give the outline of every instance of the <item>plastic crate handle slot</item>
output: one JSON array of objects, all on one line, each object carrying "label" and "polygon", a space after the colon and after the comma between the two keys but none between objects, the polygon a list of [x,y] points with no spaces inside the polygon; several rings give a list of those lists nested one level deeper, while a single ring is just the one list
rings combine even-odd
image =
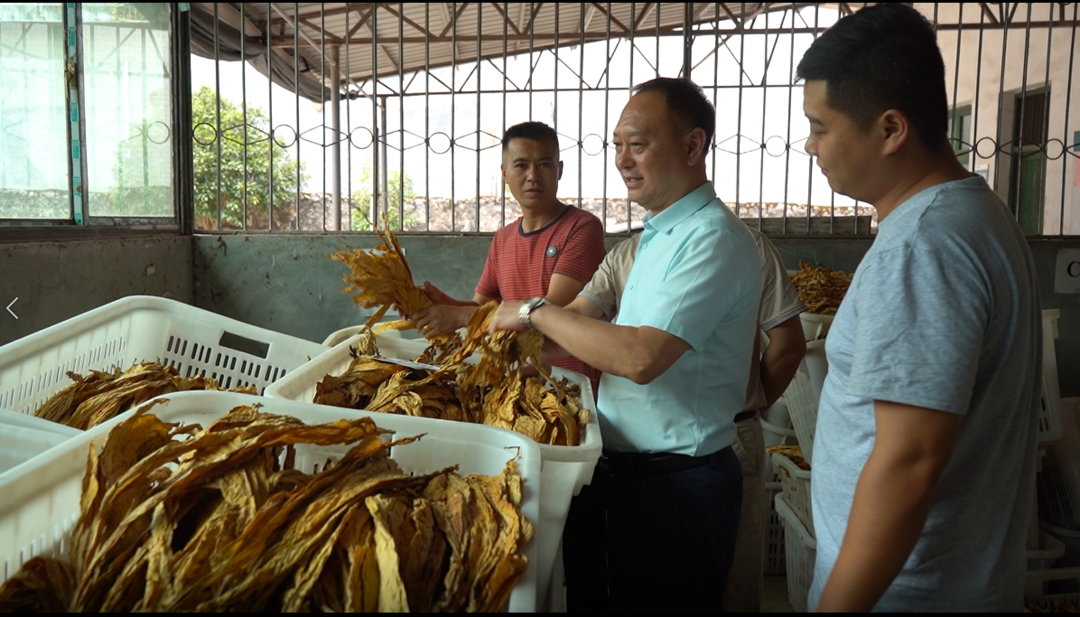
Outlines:
[{"label": "plastic crate handle slot", "polygon": [[219,344],[224,347],[264,359],[266,359],[268,355],[270,344],[225,331],[219,339]]}]

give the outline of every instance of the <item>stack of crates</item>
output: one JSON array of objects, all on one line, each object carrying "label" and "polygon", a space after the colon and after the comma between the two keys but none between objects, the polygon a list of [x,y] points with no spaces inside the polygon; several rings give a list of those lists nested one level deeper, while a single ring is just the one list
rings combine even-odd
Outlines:
[{"label": "stack of crates", "polygon": [[[266,413],[290,416],[310,425],[334,423],[341,418],[371,417],[386,432],[402,437],[424,435],[421,440],[396,446],[388,454],[408,474],[419,475],[457,466],[459,474],[499,475],[511,459],[515,460],[522,482],[521,513],[530,521],[540,520],[541,457],[538,444],[520,433],[491,427],[356,410],[348,410],[229,392],[191,391],[164,395],[169,404],[156,406],[153,411],[162,421],[207,426],[234,407],[259,404]],[[9,474],[0,475],[0,534],[0,582],[15,574],[24,563],[36,556],[65,557],[70,547],[71,530],[79,514],[83,480],[91,447],[100,450],[110,429],[135,414],[134,409],[78,434]],[[296,469],[312,474],[331,457],[343,456],[353,444],[323,446],[301,443],[292,448]],[[505,609],[510,612],[534,612],[538,611],[537,570],[529,566],[513,588]],[[530,564],[537,562],[537,542],[529,542],[522,551]],[[281,460],[290,455],[281,452]]]},{"label": "stack of crates", "polygon": [[[540,610],[561,610],[563,605],[562,582],[561,539],[572,497],[578,494],[583,486],[591,482],[594,467],[601,454],[602,444],[597,414],[593,413],[588,424],[583,431],[581,444],[574,446],[538,444],[541,461],[539,517],[536,521],[537,567],[537,588],[540,594]],[[344,372],[352,360],[351,349],[357,346],[361,336],[355,334],[363,328],[358,326],[344,329],[332,335],[324,342],[334,347],[266,389],[265,395],[270,398],[312,403],[318,383],[327,375],[338,375]],[[377,348],[384,357],[401,361],[412,361],[429,345],[424,339],[407,339],[397,333],[375,334]],[[564,377],[579,387],[581,404],[595,411],[594,398],[591,383],[583,374],[556,368],[551,373],[557,379]],[[437,427],[447,420],[423,419]],[[477,353],[465,361],[475,363],[481,358]]]},{"label": "stack of crates", "polygon": [[[801,469],[784,455],[775,452],[770,458],[774,490],[766,492],[770,502],[770,527],[766,550],[767,574],[786,574],[790,604],[797,612],[806,611],[806,599],[812,577],[816,552],[816,546],[810,501],[810,484],[811,472]],[[824,360],[824,339],[832,322],[832,316],[802,313],[801,317],[808,347],[807,356],[800,366],[783,396],[791,427],[776,427],[795,437],[785,443],[800,445],[805,461],[811,463],[819,396],[827,367]],[[783,554],[783,570],[770,572],[767,567],[776,561],[774,554]],[[774,535],[779,537],[779,547],[775,544]],[[774,524],[779,528],[774,532],[771,528]]]},{"label": "stack of crates", "polygon": [[86,376],[91,370],[107,371],[115,367],[125,370],[137,362],[158,361],[176,369],[182,377],[202,376],[214,378],[222,388],[253,386],[261,395],[267,386],[329,349],[323,345],[254,326],[173,300],[149,296],[127,296],[0,347],[0,421],[0,446],[11,439],[22,440],[18,448],[3,446],[7,458],[0,466],[13,469],[82,432],[32,416],[46,400],[70,385],[69,371]]}]

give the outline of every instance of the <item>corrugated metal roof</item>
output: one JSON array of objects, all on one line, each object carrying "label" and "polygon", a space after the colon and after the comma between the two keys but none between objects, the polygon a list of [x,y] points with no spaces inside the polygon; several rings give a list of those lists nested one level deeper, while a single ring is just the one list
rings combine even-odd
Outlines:
[{"label": "corrugated metal roof", "polygon": [[[269,3],[246,3],[243,7],[250,21],[264,33],[269,29],[271,46],[282,49],[298,48],[314,67],[331,75],[333,54],[338,54],[339,83],[368,80],[375,69],[379,77],[466,62],[524,52],[566,46],[613,37],[676,35],[682,33],[687,21],[686,7],[691,7],[691,23],[737,32],[744,22],[763,12],[784,10],[807,3]],[[845,7],[857,8],[866,3],[848,3]]]}]

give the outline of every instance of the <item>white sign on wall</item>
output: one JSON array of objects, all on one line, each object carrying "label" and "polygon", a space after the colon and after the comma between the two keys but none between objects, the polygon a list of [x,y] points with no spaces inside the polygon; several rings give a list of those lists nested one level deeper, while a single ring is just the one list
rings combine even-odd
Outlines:
[{"label": "white sign on wall", "polygon": [[1058,251],[1056,268],[1054,292],[1060,294],[1075,294],[1080,293],[1080,249],[1063,249]]}]

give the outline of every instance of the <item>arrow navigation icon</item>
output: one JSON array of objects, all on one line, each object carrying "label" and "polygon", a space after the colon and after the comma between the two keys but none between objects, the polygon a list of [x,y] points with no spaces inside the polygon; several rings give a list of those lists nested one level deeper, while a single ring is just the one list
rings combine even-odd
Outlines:
[{"label": "arrow navigation icon", "polygon": [[19,319],[17,315],[13,312],[11,308],[14,303],[18,300],[17,296],[6,308],[9,313],[16,319]]}]

